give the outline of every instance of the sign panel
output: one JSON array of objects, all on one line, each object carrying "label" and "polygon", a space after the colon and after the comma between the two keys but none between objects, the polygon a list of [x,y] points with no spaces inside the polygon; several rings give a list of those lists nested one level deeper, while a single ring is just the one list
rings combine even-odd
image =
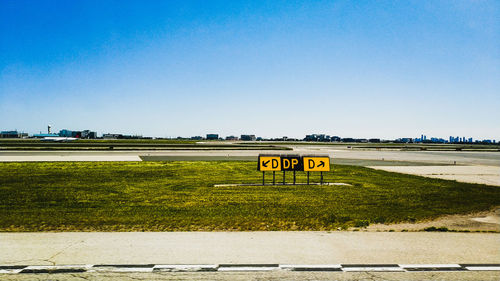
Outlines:
[{"label": "sign panel", "polygon": [[292,155],[287,154],[283,155],[267,155],[263,154],[258,156],[258,171],[302,171],[325,172],[330,171],[330,160],[329,156],[325,155],[317,156],[312,155],[308,156]]},{"label": "sign panel", "polygon": [[281,165],[280,156],[260,156],[259,154],[258,161],[258,170],[261,171],[281,171]]},{"label": "sign panel", "polygon": [[303,160],[304,171],[330,171],[330,159],[329,157],[321,156],[315,156],[317,157],[311,156],[305,156],[304,155]]},{"label": "sign panel", "polygon": [[303,171],[303,169],[302,160],[300,156],[296,155],[282,155],[281,157],[281,161],[282,171]]}]

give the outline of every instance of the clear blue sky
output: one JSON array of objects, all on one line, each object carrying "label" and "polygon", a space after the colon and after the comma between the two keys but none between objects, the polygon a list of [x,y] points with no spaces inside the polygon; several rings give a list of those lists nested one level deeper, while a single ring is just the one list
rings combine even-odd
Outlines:
[{"label": "clear blue sky", "polygon": [[111,132],[160,136],[192,136],[214,132],[224,135],[254,134],[265,137],[280,136],[301,137],[310,133],[323,133],[345,137],[376,137],[385,138],[452,135],[500,139],[500,1],[494,1],[127,1],[42,1],[0,0],[0,130],[16,129],[32,133],[46,130],[47,123],[57,129],[93,129],[101,133]]}]

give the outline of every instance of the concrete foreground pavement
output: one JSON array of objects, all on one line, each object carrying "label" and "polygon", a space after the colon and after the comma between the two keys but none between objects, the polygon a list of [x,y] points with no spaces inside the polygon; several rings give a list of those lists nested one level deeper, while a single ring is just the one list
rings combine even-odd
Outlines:
[{"label": "concrete foreground pavement", "polygon": [[384,264],[390,263],[407,264],[496,263],[500,263],[500,233],[443,233],[411,232],[144,232],[63,232],[61,233],[0,233],[0,265],[57,265],[80,264],[251,264],[259,263],[264,264]]},{"label": "concrete foreground pavement", "polygon": [[334,280],[344,281],[351,280],[367,280],[371,281],[380,280],[433,280],[451,280],[455,281],[466,280],[475,280],[479,281],[496,280],[500,280],[500,272],[494,272],[249,272],[234,272],[230,273],[214,272],[190,273],[98,273],[91,274],[89,273],[63,274],[33,274],[11,275],[1,275],[2,280],[90,280],[164,280],[229,280],[233,281],[248,280]]}]

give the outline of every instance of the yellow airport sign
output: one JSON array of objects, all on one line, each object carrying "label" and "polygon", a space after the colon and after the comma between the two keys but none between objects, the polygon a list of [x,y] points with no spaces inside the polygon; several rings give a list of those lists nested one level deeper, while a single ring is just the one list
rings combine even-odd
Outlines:
[{"label": "yellow airport sign", "polygon": [[326,171],[330,171],[330,159],[329,157],[319,156],[316,157],[312,156],[304,156],[303,159],[303,167],[304,171],[319,171],[321,172]]},{"label": "yellow airport sign", "polygon": [[281,161],[280,156],[259,156],[258,163],[258,170],[261,171],[281,171]]},{"label": "yellow airport sign", "polygon": [[302,164],[302,160],[300,156],[298,155],[282,155],[281,158],[282,171],[303,171]]}]

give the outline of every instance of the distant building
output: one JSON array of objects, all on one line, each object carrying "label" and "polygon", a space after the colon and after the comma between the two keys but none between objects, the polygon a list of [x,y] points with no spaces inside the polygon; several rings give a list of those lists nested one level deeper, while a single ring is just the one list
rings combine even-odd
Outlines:
[{"label": "distant building", "polygon": [[59,131],[59,136],[62,137],[73,137],[72,132],[73,134],[73,131],[65,129]]},{"label": "distant building", "polygon": [[446,140],[445,140],[441,138],[439,138],[431,137],[430,142],[433,143],[446,143]]},{"label": "distant building", "polygon": [[329,139],[333,142],[340,142],[341,140],[342,139],[338,136],[333,136]]},{"label": "distant building", "polygon": [[86,139],[96,139],[97,137],[97,133],[93,131],[88,130],[84,130],[82,131],[81,132],[81,138]]},{"label": "distant building", "polygon": [[397,143],[413,143],[413,139],[411,138],[399,138],[394,141]]},{"label": "distant building", "polygon": [[306,135],[306,138],[305,136],[304,141],[325,142],[341,141],[341,138],[337,136],[333,136],[322,134],[312,134],[310,135]]},{"label": "distant building", "polygon": [[106,133],[108,134],[103,134],[103,138],[106,139],[119,139],[123,138],[123,135],[121,134],[116,134]]},{"label": "distant building", "polygon": [[340,141],[345,142],[355,142],[355,139],[353,138],[342,138],[342,140]]},{"label": "distant building", "polygon": [[306,138],[305,136],[304,141],[317,141],[317,135],[315,134],[311,134],[313,135],[306,135]]},{"label": "distant building", "polygon": [[141,135],[128,135],[118,134],[114,134],[106,133],[108,134],[103,134],[103,138],[106,139],[152,139],[152,137],[144,137]]},{"label": "distant building", "polygon": [[254,141],[256,140],[256,136],[254,135],[241,135],[240,138],[242,141]]},{"label": "distant building", "polygon": [[202,136],[193,136],[189,139],[194,140],[202,140],[203,139]]},{"label": "distant building", "polygon": [[57,134],[39,133],[41,134],[34,134],[33,137],[38,138],[44,138],[59,137],[59,135]]},{"label": "distant building", "polygon": [[29,135],[26,133],[20,133],[17,131],[1,131],[0,134],[0,138],[21,138],[26,137]]},{"label": "distant building", "polygon": [[329,135],[321,134],[320,133],[319,138],[318,140],[322,142],[328,142],[330,141],[330,137]]},{"label": "distant building", "polygon": [[206,137],[207,140],[217,140],[219,139],[219,135],[217,134],[207,134]]},{"label": "distant building", "polygon": [[97,133],[93,131],[87,130],[79,131],[75,131],[64,129],[59,131],[59,136],[62,137],[82,138],[83,139],[96,139],[97,137]]},{"label": "distant building", "polygon": [[225,139],[229,141],[237,141],[238,139],[238,137],[234,136],[227,136]]}]

